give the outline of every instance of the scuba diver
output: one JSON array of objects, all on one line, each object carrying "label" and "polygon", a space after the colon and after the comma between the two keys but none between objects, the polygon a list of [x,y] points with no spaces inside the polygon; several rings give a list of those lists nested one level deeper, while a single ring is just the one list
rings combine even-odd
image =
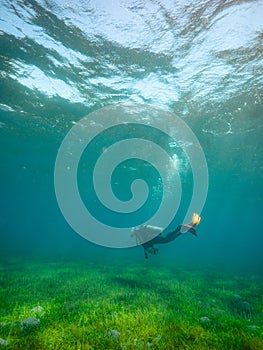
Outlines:
[{"label": "scuba diver", "polygon": [[[135,237],[137,245],[142,245],[144,249],[145,258],[148,259],[148,254],[158,255],[158,249],[154,247],[154,244],[162,244],[170,242],[174,240],[181,235],[187,232],[191,233],[197,237],[196,231],[194,227],[200,224],[201,218],[197,213],[194,213],[191,222],[187,224],[181,224],[173,231],[164,236],[162,234],[164,229],[160,227],[149,225],[141,225],[132,229],[132,237]],[[151,239],[152,236],[156,236],[155,237]]]}]

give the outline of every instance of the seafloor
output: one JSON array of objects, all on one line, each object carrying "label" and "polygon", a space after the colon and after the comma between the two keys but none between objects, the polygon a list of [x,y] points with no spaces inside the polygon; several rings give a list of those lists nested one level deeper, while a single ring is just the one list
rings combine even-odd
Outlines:
[{"label": "seafloor", "polygon": [[0,348],[29,350],[56,349],[190,349],[263,350],[263,281],[260,275],[223,270],[215,266],[188,266],[183,264],[175,266],[161,266],[151,262],[114,261],[110,260],[98,261],[56,259],[16,260],[4,259],[0,265]]}]

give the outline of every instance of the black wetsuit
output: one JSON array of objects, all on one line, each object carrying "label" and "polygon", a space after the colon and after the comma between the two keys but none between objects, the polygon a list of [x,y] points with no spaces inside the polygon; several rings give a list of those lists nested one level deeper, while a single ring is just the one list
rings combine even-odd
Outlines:
[{"label": "black wetsuit", "polygon": [[[182,234],[181,230],[182,226],[184,226],[185,228],[186,225],[179,225],[175,230],[167,234],[166,236],[162,236],[162,232],[151,240],[144,243],[142,245],[144,249],[145,254],[145,258],[148,259],[148,254],[146,253],[150,253],[155,255],[158,253],[158,249],[154,247],[154,244],[161,244],[168,243],[174,240]],[[188,231],[189,231],[195,235],[196,235],[196,231],[193,227],[189,227]]]}]

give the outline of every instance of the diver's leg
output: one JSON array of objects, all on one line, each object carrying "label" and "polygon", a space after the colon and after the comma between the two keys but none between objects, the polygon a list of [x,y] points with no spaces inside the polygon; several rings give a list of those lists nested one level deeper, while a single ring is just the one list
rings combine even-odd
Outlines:
[{"label": "diver's leg", "polygon": [[175,230],[169,233],[165,236],[158,236],[154,238],[154,242],[155,244],[157,243],[159,244],[166,243],[170,242],[174,240],[182,234],[182,232],[180,232],[181,225],[179,225]]},{"label": "diver's leg", "polygon": [[168,241],[172,241],[174,240],[181,235],[180,228],[181,230],[181,225],[179,225],[175,230],[167,234],[166,237]]},{"label": "diver's leg", "polygon": [[164,236],[163,235],[159,235],[154,238],[151,240],[151,244],[162,244],[170,242],[177,238],[181,233],[179,229],[177,227],[177,229],[169,233]]},{"label": "diver's leg", "polygon": [[[151,241],[152,244],[161,244],[168,243],[173,241],[184,233],[189,231],[190,232],[196,236],[197,236],[196,231],[193,227],[185,225],[179,225],[175,230],[169,233],[165,236],[159,235],[153,239]],[[182,228],[186,230],[182,232],[181,230]]]}]

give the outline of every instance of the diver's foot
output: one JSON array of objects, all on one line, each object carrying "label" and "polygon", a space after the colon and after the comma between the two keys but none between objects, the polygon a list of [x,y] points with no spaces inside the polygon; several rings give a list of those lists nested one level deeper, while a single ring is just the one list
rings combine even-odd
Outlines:
[{"label": "diver's foot", "polygon": [[185,224],[181,225],[181,226],[180,230],[182,234],[189,232],[196,236],[197,238],[197,234],[196,231],[194,227],[188,224]]}]

